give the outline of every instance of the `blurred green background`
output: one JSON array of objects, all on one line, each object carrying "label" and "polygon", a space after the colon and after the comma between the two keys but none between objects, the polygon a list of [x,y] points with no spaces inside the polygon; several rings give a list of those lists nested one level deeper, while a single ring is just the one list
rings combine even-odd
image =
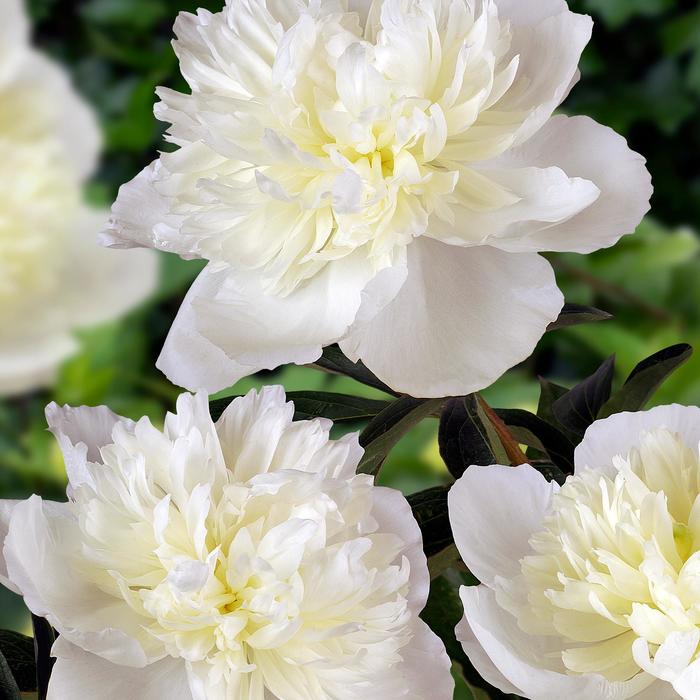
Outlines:
[{"label": "blurred green background", "polygon": [[[581,64],[582,78],[562,110],[569,113],[586,114],[626,135],[634,149],[647,156],[655,187],[651,217],[613,249],[585,257],[574,255],[551,256],[568,302],[595,305],[615,315],[612,321],[548,333],[531,359],[510,372],[484,394],[493,406],[535,408],[538,393],[537,374],[569,385],[591,372],[606,356],[616,352],[620,379],[640,360],[663,347],[682,341],[700,347],[700,190],[700,12],[696,2],[672,0],[572,0],[571,9],[593,15],[596,22],[594,37]],[[37,45],[69,67],[78,88],[98,111],[104,128],[105,150],[101,168],[85,194],[93,203],[109,205],[121,183],[130,179],[163,148],[162,127],[151,115],[156,85],[185,89],[170,42],[175,13],[203,6],[217,11],[224,0],[30,0]],[[116,411],[134,418],[146,414],[159,423],[179,393],[154,367],[154,362],[183,295],[202,265],[163,255],[159,291],[150,303],[121,321],[82,334],[82,351],[64,366],[53,390],[0,402],[0,498],[25,497],[33,491],[50,498],[63,497],[64,471],[59,451],[45,428],[43,409],[48,400],[74,404],[108,404]],[[380,480],[408,493],[448,480],[436,446],[436,422],[426,421],[401,442],[383,469]],[[324,389],[373,396],[379,392],[309,368],[291,367],[241,382],[230,394],[264,383],[281,382],[289,389]],[[700,403],[700,354],[672,377],[656,396],[656,402]],[[26,618],[21,603],[3,591],[0,595],[0,626],[25,630]]]}]

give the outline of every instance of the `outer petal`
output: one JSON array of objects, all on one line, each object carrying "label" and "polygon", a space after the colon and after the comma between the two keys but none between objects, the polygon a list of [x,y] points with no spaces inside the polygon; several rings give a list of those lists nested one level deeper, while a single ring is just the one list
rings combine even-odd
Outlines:
[{"label": "outer petal", "polygon": [[451,662],[442,642],[422,620],[418,620],[415,627],[414,636],[410,644],[402,649],[403,662],[402,666],[409,691],[406,700],[452,700],[454,689],[454,682],[450,672]]},{"label": "outer petal", "polygon": [[503,373],[529,356],[549,323],[556,318],[563,304],[563,298],[555,283],[553,271],[545,260],[535,255],[513,255],[488,247],[458,248],[420,237],[410,244],[408,252],[408,278],[396,297],[371,320],[355,324],[341,344],[343,351],[354,360],[360,359],[383,381],[396,390],[420,397],[434,397],[466,394],[488,386]]},{"label": "outer petal", "polygon": [[53,669],[48,692],[48,700],[72,700],[94,698],[102,700],[124,700],[128,699],[149,700],[192,700],[184,660],[169,658],[138,669],[116,665],[76,647],[59,637],[52,652],[58,659]]},{"label": "outer petal", "polygon": [[565,3],[548,0],[542,3],[506,1],[498,0],[499,15],[511,19],[513,26],[512,54],[520,57],[518,76],[513,86],[493,108],[495,112],[507,112],[530,111],[529,115],[517,132],[515,143],[523,143],[541,128],[557,107],[565,98],[579,76],[578,65],[582,53],[591,36],[593,23],[590,17],[570,12]]},{"label": "outer petal", "polygon": [[162,169],[161,161],[155,160],[134,178],[120,187],[118,196],[112,207],[109,223],[100,237],[100,241],[103,245],[113,248],[151,247],[178,252],[184,257],[184,248],[176,245],[182,218],[170,213],[171,201],[156,190],[155,183]]},{"label": "outer petal", "polygon": [[57,369],[62,362],[76,352],[78,346],[75,340],[68,334],[61,331],[46,335],[32,335],[0,343],[0,395],[6,396],[20,394],[52,383]]},{"label": "outer petal", "polygon": [[574,457],[576,473],[588,467],[613,477],[617,473],[612,464],[613,458],[618,455],[626,456],[632,448],[639,445],[642,434],[657,428],[665,428],[680,435],[684,440],[688,448],[696,452],[700,443],[700,408],[693,406],[674,405],[656,407],[647,411],[619,413],[593,423],[586,432],[583,440],[576,449]]},{"label": "outer petal", "polygon": [[108,217],[108,212],[85,207],[77,224],[79,234],[75,239],[74,266],[71,277],[62,291],[62,303],[67,309],[74,326],[91,326],[117,318],[143,301],[155,290],[158,274],[158,255],[152,251],[139,250],[129,251],[108,251],[98,244],[97,236]]},{"label": "outer petal", "polygon": [[466,619],[462,618],[455,628],[456,639],[461,643],[465,653],[482,678],[492,686],[499,689],[504,693],[517,695],[520,691],[507,679],[495,665],[479,642]]},{"label": "outer petal", "polygon": [[60,407],[53,402],[46,407],[46,417],[50,432],[54,434],[62,450],[70,486],[74,487],[91,480],[85,467],[87,461],[100,461],[100,448],[111,443],[113,426],[118,422],[123,422],[133,426],[133,422],[114,413],[105,406],[95,407]]},{"label": "outer petal", "polygon": [[517,211],[523,208],[528,199],[502,211],[480,214],[469,222],[489,236],[489,244],[514,252],[533,251],[566,251],[587,253],[614,245],[621,236],[634,231],[649,207],[649,200],[652,193],[651,180],[643,157],[630,150],[625,139],[607,127],[602,126],[587,117],[571,117],[559,116],[553,118],[529,141],[485,165],[484,174],[489,174],[489,168],[514,169],[530,167],[547,168],[558,166],[571,178],[576,178],[597,188],[601,194],[596,198],[581,200],[584,207],[559,220],[537,216],[536,209],[518,221],[509,216],[510,209]]},{"label": "outer petal", "polygon": [[548,18],[568,11],[567,3],[563,0],[495,0],[500,16],[508,18],[514,26],[519,27],[536,25]]},{"label": "outer petal", "polygon": [[373,514],[378,523],[380,531],[394,533],[400,536],[406,546],[402,554],[410,561],[410,588],[408,599],[413,610],[417,615],[425,606],[429,592],[430,580],[426,557],[423,550],[423,541],[421,532],[409,505],[402,493],[394,489],[382,487],[374,487],[373,492],[374,503]]},{"label": "outer petal", "polygon": [[319,358],[323,346],[334,342],[343,335],[356,316],[361,300],[361,292],[373,275],[368,263],[359,253],[328,264],[325,269],[305,285],[284,298],[266,294],[256,273],[220,271],[212,263],[203,271],[192,286],[175,320],[157,365],[174,383],[192,389],[203,388],[213,392],[234,384],[238,379],[264,369],[272,369],[284,363],[306,364]]},{"label": "outer petal", "polygon": [[[462,587],[460,594],[464,605],[466,622],[471,629],[471,633],[489,657],[489,662],[483,669],[480,665],[484,658],[481,653],[470,657],[478,671],[488,678],[499,680],[494,674],[493,665],[507,681],[504,690],[516,687],[517,693],[533,700],[592,700],[623,700],[634,696],[649,686],[653,680],[645,674],[641,674],[631,681],[624,683],[613,683],[600,676],[591,674],[571,676],[557,670],[552,670],[557,650],[551,646],[556,642],[549,638],[527,635],[519,628],[516,619],[497,604],[494,592],[484,586]],[[457,628],[458,634],[463,635],[466,628],[462,625]],[[465,652],[469,653],[472,641],[465,644]]]},{"label": "outer petal", "polygon": [[69,562],[80,556],[80,541],[76,523],[70,512],[70,504],[44,503],[36,496],[15,505],[4,547],[4,555],[9,578],[21,593],[29,609],[35,614],[48,619],[67,640],[106,659],[138,668],[147,664],[148,656],[135,637],[142,636],[141,620],[120,601],[107,595],[93,585],[85,583]]},{"label": "outer petal", "polygon": [[455,542],[466,565],[484,584],[491,585],[497,576],[509,578],[520,573],[519,561],[530,551],[529,537],[542,528],[542,521],[558,488],[554,482],[548,482],[539,472],[529,465],[515,467],[493,466],[470,466],[452,487],[448,495],[449,514]]},{"label": "outer petal", "polygon": [[4,545],[9,529],[11,517],[18,501],[4,500],[0,500],[0,584],[19,594],[20,592],[8,578],[7,566],[5,561],[4,550]]}]

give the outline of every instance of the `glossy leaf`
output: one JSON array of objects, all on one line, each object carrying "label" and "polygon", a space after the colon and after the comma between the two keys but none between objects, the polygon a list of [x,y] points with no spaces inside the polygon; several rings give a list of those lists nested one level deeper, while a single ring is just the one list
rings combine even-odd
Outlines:
[{"label": "glossy leaf", "polygon": [[390,451],[410,429],[426,418],[437,413],[443,405],[444,399],[417,399],[410,397],[403,397],[393,402],[372,419],[360,436],[359,440],[365,451],[358,467],[358,472],[376,475]]},{"label": "glossy leaf", "polygon": [[497,409],[496,413],[512,431],[519,442],[535,449],[548,455],[552,462],[565,473],[573,473],[574,463],[573,458],[575,445],[571,442],[567,436],[558,429],[532,413],[521,409]]},{"label": "glossy leaf", "polygon": [[557,330],[558,329],[581,324],[610,320],[614,317],[608,312],[592,307],[576,304],[565,304],[556,320],[547,327],[547,331]]},{"label": "glossy leaf", "polygon": [[679,344],[664,349],[640,362],[631,373],[625,383],[605,404],[599,412],[599,417],[603,418],[621,411],[638,411],[644,407],[662,383],[677,369],[691,357],[693,350],[691,346],[686,344]]},{"label": "glossy leaf", "polygon": [[49,682],[55,659],[51,657],[51,651],[55,638],[55,633],[48,621],[42,618],[32,615],[32,624],[34,632],[34,642],[37,682],[37,692],[38,700],[47,700]]},{"label": "glossy leaf", "polygon": [[412,508],[413,514],[420,528],[423,538],[425,555],[430,558],[450,546],[454,542],[448,514],[447,497],[449,487],[439,486],[410,495],[407,499]]},{"label": "glossy leaf", "polygon": [[449,399],[445,404],[441,415],[438,436],[438,440],[440,453],[449,471],[455,479],[459,478],[470,465],[487,465],[499,462],[495,447],[497,438],[486,418],[480,411],[478,401],[475,395],[468,396]]},{"label": "glossy leaf", "polygon": [[554,416],[562,426],[576,435],[582,437],[589,425],[595,421],[600,410],[610,397],[613,379],[615,358],[611,355],[594,373],[560,397],[551,405]]},{"label": "glossy leaf", "polygon": [[539,401],[537,411],[537,416],[547,422],[554,425],[558,424],[553,412],[552,405],[556,400],[568,392],[567,388],[550,381],[542,377],[539,377],[540,391]]},{"label": "glossy leaf", "polygon": [[0,654],[0,700],[21,700],[20,690],[14,678],[9,665],[1,651]]},{"label": "glossy leaf", "polygon": [[352,378],[364,384],[380,390],[392,395],[397,396],[395,392],[380,380],[361,362],[353,362],[345,356],[337,345],[332,345],[325,348],[321,357],[313,363],[316,367],[332,373],[344,375]]},{"label": "glossy leaf", "polygon": [[[295,392],[287,392],[287,399],[294,402],[295,408],[294,420],[307,420],[320,417],[331,419],[336,423],[351,422],[371,419],[387,407],[391,402],[329,392],[309,391],[299,391]],[[217,420],[235,397],[215,400],[210,403],[210,411],[213,419]]]},{"label": "glossy leaf", "polygon": [[37,686],[34,643],[31,638],[16,632],[7,630],[0,630],[0,650],[11,670],[13,676],[20,691],[25,692],[35,691]]}]

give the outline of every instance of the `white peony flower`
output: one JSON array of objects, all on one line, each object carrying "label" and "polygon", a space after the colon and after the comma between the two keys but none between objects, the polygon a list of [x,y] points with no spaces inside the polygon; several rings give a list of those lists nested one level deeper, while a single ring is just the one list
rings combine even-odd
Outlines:
[{"label": "white peony flower", "polygon": [[43,502],[35,496],[24,502],[0,502],[0,579],[21,593],[32,612],[48,618],[61,634],[53,650],[58,659],[49,688],[49,700],[84,698],[158,700],[343,700],[400,698],[447,700],[453,696],[450,663],[441,642],[418,617],[428,595],[429,577],[419,529],[406,500],[398,491],[374,486],[372,477],[355,473],[362,452],[355,435],[329,441],[330,420],[292,422],[294,408],[280,387],[269,387],[234,400],[215,425],[210,418],[205,394],[180,396],[177,415],[168,414],[163,432],[145,418],[135,423],[101,409],[48,407],[47,419],[63,450],[70,483],[68,503]]},{"label": "white peony flower", "polygon": [[648,206],[651,184],[642,159],[618,135],[586,118],[550,117],[578,78],[577,63],[591,32],[591,18],[571,13],[561,0],[316,0],[228,0],[220,13],[180,14],[175,24],[175,49],[191,95],[160,88],[156,116],[171,123],[170,140],[181,148],[165,154],[121,190],[105,242],[114,246],[144,245],[211,261],[186,297],[158,365],[177,385],[218,390],[255,371],[288,362],[307,363],[319,358],[322,346],[337,342],[351,359],[360,359],[394,389],[420,396],[460,395],[482,388],[528,356],[563,304],[550,267],[538,251],[589,252],[610,245],[635,228]]},{"label": "white peony flower", "polygon": [[64,70],[30,46],[25,11],[19,0],[8,0],[3,7],[3,24],[0,30],[0,174],[3,185],[0,191],[0,395],[25,391],[49,382],[58,364],[76,349],[72,329],[113,319],[143,299],[154,288],[156,273],[154,256],[146,251],[121,253],[115,259],[97,245],[96,237],[109,214],[86,206],[81,200],[82,184],[95,168],[99,152],[100,138],[94,114],[74,91]]},{"label": "white peony flower", "polygon": [[639,700],[700,699],[700,408],[671,405],[637,413],[622,413],[592,424],[575,454],[575,472],[560,489],[527,464],[520,467],[470,467],[449,493],[450,517],[460,555],[483,585],[460,590],[466,616],[456,631],[468,656],[485,679],[502,690],[536,700],[622,700],[633,697]]}]

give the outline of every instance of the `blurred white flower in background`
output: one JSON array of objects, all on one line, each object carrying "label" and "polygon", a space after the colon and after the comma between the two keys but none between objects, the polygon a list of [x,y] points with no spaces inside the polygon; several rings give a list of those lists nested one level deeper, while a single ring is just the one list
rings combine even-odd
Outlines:
[{"label": "blurred white flower in background", "polygon": [[47,617],[61,634],[53,650],[58,659],[51,678],[49,700],[84,698],[156,700],[322,700],[451,699],[453,688],[449,661],[442,643],[418,617],[428,596],[429,576],[420,531],[406,500],[398,491],[374,486],[372,476],[354,473],[362,453],[355,434],[329,441],[330,420],[292,421],[294,409],[281,387],[269,387],[234,400],[215,425],[210,418],[206,395],[182,395],[161,433],[145,417],[136,423],[112,414],[107,408],[60,408],[53,403],[47,410],[48,421],[63,450],[69,479],[69,503],[44,502],[35,496],[24,502],[0,501],[0,580],[23,595],[33,613]]},{"label": "blurred white flower in background", "polygon": [[575,454],[575,474],[560,488],[531,467],[470,467],[452,488],[449,496],[450,518],[462,559],[483,585],[461,588],[466,617],[456,630],[466,652],[482,677],[501,690],[537,700],[643,699],[647,700],[700,699],[700,408],[671,405],[637,413],[622,413],[592,424]]},{"label": "blurred white flower in background", "polygon": [[20,0],[7,0],[3,6],[3,22],[0,32],[0,180],[3,184],[0,190],[0,395],[24,392],[50,382],[59,363],[77,349],[72,330],[113,319],[144,299],[156,284],[156,258],[147,251],[130,251],[113,258],[97,244],[97,235],[109,216],[106,211],[91,208],[82,203],[82,185],[96,167],[100,146],[98,124],[88,105],[76,94],[63,68],[32,48],[28,40],[28,21]]},{"label": "blurred white flower in background", "polygon": [[563,0],[402,0],[295,2],[288,0],[228,0],[220,13],[180,14],[175,24],[175,48],[191,95],[160,89],[156,115],[171,124],[170,139],[180,150],[162,156],[121,190],[105,242],[113,246],[143,245],[211,261],[187,296],[158,364],[177,385],[218,390],[251,373],[287,362],[306,363],[319,358],[322,346],[337,342],[351,359],[360,359],[392,388],[418,396],[462,395],[489,385],[507,369],[526,358],[564,303],[550,267],[538,251],[588,252],[611,245],[634,229],[648,208],[651,182],[642,158],[629,150],[623,138],[587,118],[551,117],[578,78],[577,63],[591,33],[591,18],[571,13]]}]

